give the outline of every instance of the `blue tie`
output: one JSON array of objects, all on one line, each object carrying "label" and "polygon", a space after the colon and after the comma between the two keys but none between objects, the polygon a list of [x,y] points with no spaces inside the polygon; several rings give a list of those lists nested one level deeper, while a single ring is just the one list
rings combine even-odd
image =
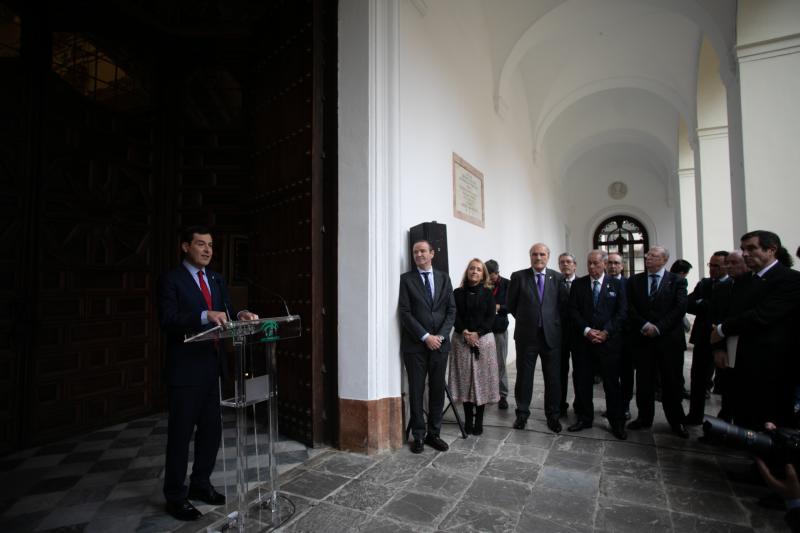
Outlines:
[{"label": "blue tie", "polygon": [[659,278],[658,274],[650,274],[651,281],[650,286],[650,291],[649,295],[650,299],[653,299],[658,289],[658,278]]},{"label": "blue tie", "polygon": [[598,280],[593,280],[593,287],[592,291],[593,297],[593,301],[594,307],[597,307],[599,299],[600,291],[600,284]]},{"label": "blue tie", "polygon": [[422,272],[424,279],[424,284],[425,288],[426,298],[429,304],[432,305],[433,299],[431,291],[431,287],[429,279],[429,272]]}]

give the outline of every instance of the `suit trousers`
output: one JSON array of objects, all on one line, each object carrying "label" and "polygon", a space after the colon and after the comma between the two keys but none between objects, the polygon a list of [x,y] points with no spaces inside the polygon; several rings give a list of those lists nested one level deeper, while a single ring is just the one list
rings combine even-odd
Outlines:
[{"label": "suit trousers", "polygon": [[445,381],[448,353],[427,350],[424,352],[404,353],[403,357],[408,378],[410,414],[410,425],[413,437],[417,440],[423,440],[426,434],[426,423],[423,408],[423,398],[427,376],[428,388],[428,404],[427,433],[433,435],[439,435],[443,416],[445,389]]},{"label": "suit trousers", "polygon": [[[515,386],[516,416],[526,419],[530,416],[530,405],[533,394],[533,384],[537,358],[541,358],[545,392],[545,399],[544,404],[545,414],[548,419],[559,418],[561,394],[560,379],[561,353],[560,346],[550,347],[542,340],[531,342],[515,342],[517,354],[516,363],[517,374]],[[538,338],[543,340],[543,334],[540,329]]]},{"label": "suit trousers", "polygon": [[508,330],[500,333],[495,332],[494,335],[496,347],[499,379],[499,388],[500,396],[504,398],[508,397],[508,380],[506,366],[507,362],[508,340]]},{"label": "suit trousers", "polygon": [[656,372],[661,376],[662,397],[662,405],[667,421],[671,425],[683,424],[685,417],[681,401],[682,391],[683,350],[679,348],[664,347],[659,339],[642,338],[633,345],[636,369],[636,402],[638,411],[637,419],[646,424],[652,424],[654,417]]},{"label": "suit trousers", "polygon": [[627,338],[623,337],[622,347],[620,353],[620,379],[622,391],[622,399],[624,411],[630,412],[630,403],[633,399],[634,393],[635,376],[633,354],[627,341]]},{"label": "suit trousers", "polygon": [[605,344],[596,345],[581,339],[581,346],[576,346],[573,352],[573,378],[575,389],[575,410],[580,421],[591,423],[594,417],[593,390],[595,371],[601,376],[605,395],[607,416],[610,422],[624,422],[623,396],[620,381],[620,355],[618,351],[610,350]]},{"label": "suit trousers", "polygon": [[167,501],[177,502],[186,498],[187,490],[185,480],[187,469],[189,446],[193,431],[195,435],[194,458],[190,481],[192,486],[206,488],[210,486],[210,476],[214,468],[220,444],[222,429],[220,413],[219,383],[215,381],[204,386],[168,387],[168,436],[165,467],[164,494]]},{"label": "suit trousers", "polygon": [[710,345],[706,342],[694,344],[692,355],[692,362],[690,374],[690,402],[689,415],[693,417],[703,417],[705,410],[705,396],[709,382],[714,371],[713,358]]},{"label": "suit trousers", "polygon": [[573,377],[573,384],[575,387],[575,363],[574,354],[571,349],[571,343],[565,337],[562,341],[561,351],[560,372],[560,408],[561,414],[565,413],[568,406],[567,398],[568,390],[568,383],[570,367],[570,360],[572,357]]}]

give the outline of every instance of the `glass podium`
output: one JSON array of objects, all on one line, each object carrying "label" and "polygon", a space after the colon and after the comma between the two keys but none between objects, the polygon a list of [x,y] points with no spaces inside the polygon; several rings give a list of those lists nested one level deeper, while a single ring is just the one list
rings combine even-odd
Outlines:
[{"label": "glass podium", "polygon": [[[276,369],[276,343],[281,340],[295,338],[301,335],[301,321],[298,314],[247,321],[232,321],[186,338],[184,342],[216,342],[231,337],[235,350],[235,365],[233,373],[233,396],[225,395],[220,382],[220,403],[223,412],[233,410],[235,414],[235,461],[236,495],[235,501],[228,495],[227,468],[229,461],[224,435],[224,419],[223,424],[223,462],[225,473],[226,516],[206,528],[206,532],[261,532],[276,529],[294,514],[294,505],[285,495],[279,495],[277,483],[278,473],[275,447],[278,439]],[[266,432],[259,426],[259,419],[266,415],[267,423]]]}]

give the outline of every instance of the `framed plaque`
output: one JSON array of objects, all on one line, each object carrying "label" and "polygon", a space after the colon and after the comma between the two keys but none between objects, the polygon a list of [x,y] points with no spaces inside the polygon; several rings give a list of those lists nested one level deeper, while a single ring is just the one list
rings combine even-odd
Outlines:
[{"label": "framed plaque", "polygon": [[484,178],[483,174],[459,156],[453,152],[453,209],[455,217],[484,228],[485,224],[484,197]]}]

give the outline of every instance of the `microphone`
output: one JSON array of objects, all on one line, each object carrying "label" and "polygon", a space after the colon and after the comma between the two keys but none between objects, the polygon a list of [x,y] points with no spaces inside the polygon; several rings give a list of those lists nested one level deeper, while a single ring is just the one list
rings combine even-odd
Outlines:
[{"label": "microphone", "polygon": [[276,292],[256,282],[251,278],[247,276],[243,276],[242,279],[247,282],[247,283],[267,292],[268,293],[279,298],[283,305],[287,316],[291,316],[286,300],[282,296]]},{"label": "microphone", "polygon": [[225,309],[227,317],[229,322],[233,320],[225,298],[225,292],[222,287],[221,281],[216,276],[212,274],[211,281],[215,283],[219,292],[221,300]]}]

